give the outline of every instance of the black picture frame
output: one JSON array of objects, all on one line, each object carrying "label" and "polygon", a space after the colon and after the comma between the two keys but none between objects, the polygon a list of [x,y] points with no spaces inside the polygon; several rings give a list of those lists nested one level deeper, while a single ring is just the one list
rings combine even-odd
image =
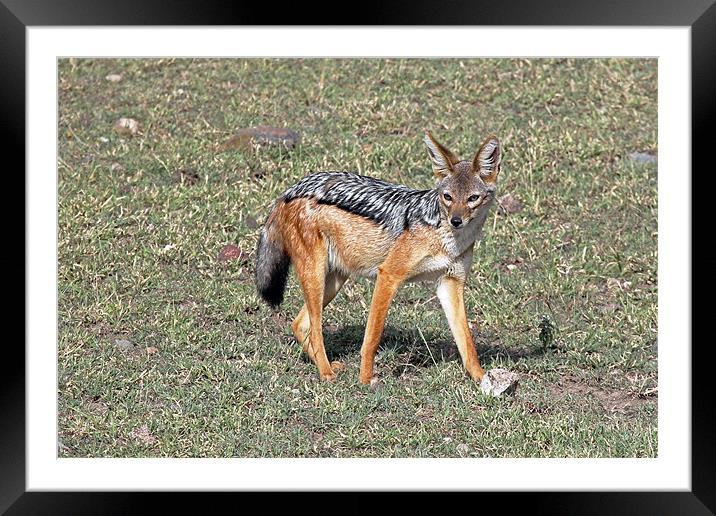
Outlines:
[{"label": "black picture frame", "polygon": [[[360,8],[331,20],[322,19],[304,5],[280,6],[274,3],[239,3],[213,1],[103,0],[0,0],[1,121],[2,143],[20,162],[12,170],[23,193],[25,157],[25,90],[26,28],[30,26],[135,25],[291,25],[299,23],[341,25],[348,19],[351,25],[418,25],[683,26],[691,28],[692,131],[692,170],[700,170],[698,190],[692,187],[692,278],[699,272],[698,290],[707,294],[716,286],[715,259],[708,248],[710,238],[697,239],[700,220],[709,221],[709,187],[703,182],[713,176],[707,161],[712,145],[707,128],[713,116],[716,91],[716,7],[713,0],[632,0],[589,2],[582,0],[560,0],[544,2],[506,0],[499,2],[461,0],[436,8],[435,2],[417,1],[391,4],[387,2],[361,2]],[[692,491],[686,492],[590,492],[470,493],[440,497],[443,510],[461,501],[479,511],[508,507],[519,502],[533,513],[566,514],[712,514],[716,511],[715,444],[711,423],[716,412],[709,360],[712,344],[709,338],[697,343],[692,329],[692,342],[679,343],[692,352]],[[190,502],[187,493],[158,494],[130,493],[25,492],[25,352],[19,347],[12,348],[8,340],[3,356],[4,371],[0,378],[0,511],[9,514],[110,514],[150,510],[150,497],[165,510],[218,507],[217,500]],[[364,503],[373,511],[377,502],[363,493],[350,493],[330,502],[329,511],[357,512]],[[219,496],[229,502],[267,506],[267,493],[225,493]],[[306,512],[320,510],[314,501],[301,503],[310,493],[293,493],[283,500],[293,513],[304,507]],[[696,289],[692,290],[692,321],[708,321],[710,301],[697,302]],[[426,507],[422,492],[400,499],[401,512]],[[17,209],[6,203],[4,222],[17,219]],[[279,497],[270,495],[271,510],[278,510]],[[20,267],[25,271],[25,246]],[[319,9],[325,17],[329,10]],[[6,175],[14,175],[7,166]]]}]

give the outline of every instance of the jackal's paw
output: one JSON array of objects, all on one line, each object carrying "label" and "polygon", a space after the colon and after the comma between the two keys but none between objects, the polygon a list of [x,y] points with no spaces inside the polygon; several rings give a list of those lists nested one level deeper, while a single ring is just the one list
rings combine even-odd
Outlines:
[{"label": "jackal's paw", "polygon": [[330,364],[331,368],[335,374],[345,369],[345,365],[343,362],[337,361],[332,361]]},{"label": "jackal's paw", "polygon": [[480,383],[482,380],[485,374],[484,370],[480,367],[477,368],[471,371],[469,371],[469,374],[474,381],[478,383]]},{"label": "jackal's paw", "polygon": [[320,374],[321,380],[332,382],[335,381],[336,377],[337,376],[335,372],[331,371],[330,373],[324,374]]},{"label": "jackal's paw", "polygon": [[321,379],[327,381],[335,381],[338,372],[345,369],[345,365],[339,361],[334,361],[330,363],[330,368],[331,368],[330,372],[326,373],[325,374],[321,373]]},{"label": "jackal's paw", "polygon": [[370,376],[366,376],[362,375],[359,378],[359,382],[364,385],[368,385],[372,389],[376,389],[380,384],[380,378],[374,374]]}]

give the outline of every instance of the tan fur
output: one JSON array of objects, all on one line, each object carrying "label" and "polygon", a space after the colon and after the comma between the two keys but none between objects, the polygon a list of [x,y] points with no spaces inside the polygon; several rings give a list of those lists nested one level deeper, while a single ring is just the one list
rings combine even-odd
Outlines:
[{"label": "tan fur", "polygon": [[[460,216],[465,222],[458,231],[445,222],[436,227],[416,225],[397,236],[392,235],[371,220],[309,198],[301,198],[278,204],[268,220],[278,228],[285,249],[294,265],[303,293],[305,303],[292,324],[293,333],[305,352],[318,367],[321,378],[331,381],[343,366],[338,362],[329,363],[325,351],[321,326],[322,311],[337,294],[350,276],[355,275],[376,279],[361,350],[360,383],[370,383],[374,375],[374,362],[389,307],[399,287],[407,281],[438,280],[438,296],[468,374],[478,382],[484,375],[467,322],[463,290],[471,265],[473,247],[484,223],[491,200],[469,203],[465,200],[470,194],[470,185],[478,172],[472,162],[461,162],[443,146],[432,140],[432,156],[437,175],[440,165],[450,168],[445,173],[456,199],[453,203],[442,203],[443,217]],[[489,179],[496,179],[497,171]],[[477,155],[473,163],[479,164]]]}]

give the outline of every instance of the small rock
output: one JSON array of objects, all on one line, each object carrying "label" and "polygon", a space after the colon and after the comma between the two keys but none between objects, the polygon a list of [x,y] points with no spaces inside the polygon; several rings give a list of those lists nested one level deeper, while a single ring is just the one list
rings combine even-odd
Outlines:
[{"label": "small rock", "polygon": [[496,368],[486,372],[480,384],[482,391],[495,397],[499,397],[503,394],[513,394],[516,390],[519,380],[519,376],[515,373],[510,372],[504,369]]},{"label": "small rock", "polygon": [[156,441],[156,437],[152,435],[146,424],[138,428],[134,429],[130,434],[131,437],[148,445],[154,444]]},{"label": "small rock", "polygon": [[457,445],[456,449],[458,453],[462,456],[466,455],[469,451],[469,446],[463,443]]},{"label": "small rock", "polygon": [[252,229],[256,229],[259,225],[256,219],[252,216],[247,216],[245,219],[245,223],[248,228]]},{"label": "small rock", "polygon": [[524,204],[518,199],[513,195],[508,193],[509,194],[504,195],[498,199],[498,204],[500,208],[500,212],[506,214],[510,214],[518,212],[524,208]]},{"label": "small rock", "polygon": [[633,152],[628,155],[629,159],[638,163],[646,164],[647,163],[658,163],[658,157],[650,153],[640,152]]},{"label": "small rock", "polygon": [[497,267],[505,272],[513,272],[519,266],[523,263],[523,259],[520,257],[510,257],[501,262],[501,264]]},{"label": "small rock", "polygon": [[122,80],[122,76],[118,74],[110,74],[106,76],[105,79],[111,82],[118,82]]},{"label": "small rock", "polygon": [[237,246],[232,244],[228,244],[221,250],[218,256],[218,261],[223,262],[240,259],[243,257],[243,253],[241,249]]},{"label": "small rock", "polygon": [[139,129],[139,125],[137,121],[131,118],[121,117],[123,118],[118,119],[113,126],[113,129],[119,134],[123,136],[132,136],[136,134]]},{"label": "small rock", "polygon": [[240,129],[223,144],[218,146],[217,150],[221,152],[232,149],[248,148],[252,145],[281,145],[288,149],[292,149],[299,143],[300,139],[299,135],[295,132],[289,129],[275,127],[261,126],[255,126],[257,127]]},{"label": "small rock", "polygon": [[121,172],[125,170],[125,168],[119,163],[114,162],[110,167],[110,170],[113,172]]},{"label": "small rock", "polygon": [[134,349],[135,345],[132,341],[124,339],[115,339],[114,342],[115,347],[120,350],[126,352],[132,351]]},{"label": "small rock", "polygon": [[147,354],[152,355],[157,354],[159,350],[155,347],[154,346],[150,346],[146,348],[146,350]]}]

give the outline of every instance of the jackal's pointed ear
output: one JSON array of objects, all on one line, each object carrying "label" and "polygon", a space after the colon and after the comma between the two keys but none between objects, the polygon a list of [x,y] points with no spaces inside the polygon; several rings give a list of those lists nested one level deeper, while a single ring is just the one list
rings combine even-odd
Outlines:
[{"label": "jackal's pointed ear", "polygon": [[490,136],[483,142],[474,159],[473,164],[473,170],[477,172],[484,183],[495,183],[500,170],[501,158],[501,148],[499,140],[494,136]]},{"label": "jackal's pointed ear", "polygon": [[435,140],[431,133],[427,130],[425,130],[424,140],[426,144],[431,161],[434,173],[437,178],[441,179],[454,172],[453,165],[459,162],[459,160],[454,154],[441,144]]}]

